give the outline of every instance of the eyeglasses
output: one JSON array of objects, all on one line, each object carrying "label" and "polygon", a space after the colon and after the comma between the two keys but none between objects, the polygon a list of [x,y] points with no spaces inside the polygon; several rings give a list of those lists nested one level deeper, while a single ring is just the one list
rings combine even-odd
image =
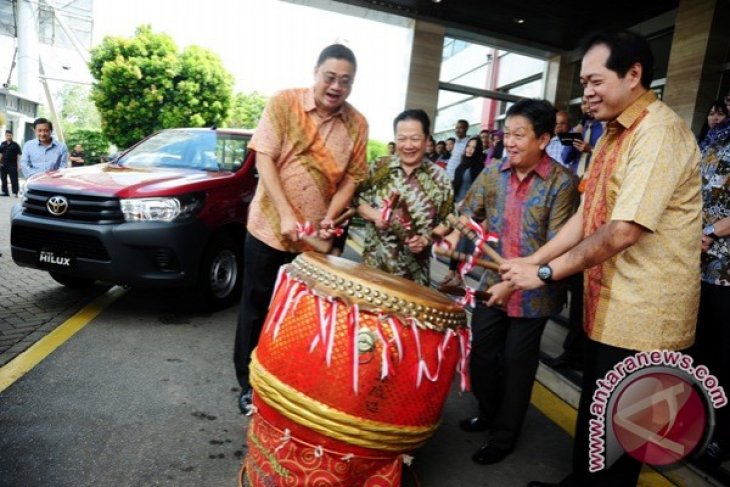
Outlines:
[{"label": "eyeglasses", "polygon": [[332,73],[322,73],[322,78],[324,83],[329,86],[334,84],[337,82],[342,88],[347,89],[351,88],[353,83],[353,79],[348,76],[342,76],[338,77]]}]

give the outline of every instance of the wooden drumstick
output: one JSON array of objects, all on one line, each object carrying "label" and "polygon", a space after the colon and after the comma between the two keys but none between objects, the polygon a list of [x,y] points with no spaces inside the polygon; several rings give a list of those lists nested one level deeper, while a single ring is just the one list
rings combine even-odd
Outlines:
[{"label": "wooden drumstick", "polygon": [[[438,255],[450,258],[458,261],[463,262],[467,261],[470,256],[471,255],[456,251],[454,251],[438,247],[434,247],[434,252]],[[490,262],[482,259],[473,259],[472,263],[477,266],[497,271],[499,270],[499,265],[493,262]]]},{"label": "wooden drumstick", "polygon": [[299,239],[311,247],[316,251],[320,253],[326,254],[331,250],[332,244],[332,240],[323,240],[314,236],[303,236]]},{"label": "wooden drumstick", "polygon": [[[467,293],[465,289],[457,286],[441,286],[436,289],[445,294],[453,295],[458,296],[463,296]],[[491,297],[491,293],[475,290],[474,293],[474,297],[479,301],[488,301]]]},{"label": "wooden drumstick", "polygon": [[333,220],[333,227],[338,227],[357,214],[357,210],[354,208],[347,208],[340,216]]},{"label": "wooden drumstick", "polygon": [[[318,252],[323,253],[327,253],[331,250],[332,244],[332,240],[324,240],[312,235],[304,235],[300,239]],[[353,208],[347,208],[340,216],[333,220],[333,227],[338,227],[355,215],[357,211]]]},{"label": "wooden drumstick", "polygon": [[[466,225],[459,218],[452,214],[447,216],[447,220],[451,226],[467,237],[469,239],[474,242],[478,239],[477,233]],[[483,252],[495,262],[500,265],[505,262],[505,259],[501,256],[485,242],[483,242],[479,249]]]}]

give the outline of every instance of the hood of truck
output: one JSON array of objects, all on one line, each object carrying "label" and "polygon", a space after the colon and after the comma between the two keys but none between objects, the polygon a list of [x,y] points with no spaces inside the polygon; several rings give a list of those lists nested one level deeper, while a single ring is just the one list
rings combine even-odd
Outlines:
[{"label": "hood of truck", "polygon": [[125,198],[175,195],[183,192],[205,190],[235,176],[232,172],[210,172],[192,169],[148,168],[143,169],[126,167],[109,164],[97,164],[92,166],[63,169],[35,175],[28,182],[28,189],[47,191],[56,191],[60,193],[81,194]]}]

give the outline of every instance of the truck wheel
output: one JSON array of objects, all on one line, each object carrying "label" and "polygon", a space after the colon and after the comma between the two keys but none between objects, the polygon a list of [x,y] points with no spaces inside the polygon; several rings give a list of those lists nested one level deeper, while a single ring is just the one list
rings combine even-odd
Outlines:
[{"label": "truck wheel", "polygon": [[75,289],[79,289],[91,287],[95,282],[95,280],[91,279],[77,277],[55,272],[49,272],[50,276],[57,282],[67,287]]},{"label": "truck wheel", "polygon": [[225,308],[237,302],[240,298],[242,278],[242,244],[229,236],[218,235],[209,243],[203,256],[198,288],[209,309],[216,310]]}]

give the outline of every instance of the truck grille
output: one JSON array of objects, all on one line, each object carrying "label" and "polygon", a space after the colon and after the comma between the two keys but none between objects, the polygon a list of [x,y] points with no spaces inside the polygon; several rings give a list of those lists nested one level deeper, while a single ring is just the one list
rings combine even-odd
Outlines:
[{"label": "truck grille", "polygon": [[[29,189],[25,194],[25,200],[23,204],[25,213],[58,220],[65,220],[104,224],[120,223],[124,221],[120,206],[119,200],[115,198],[92,196],[77,194],[67,194]],[[63,196],[68,202],[68,211],[60,216],[52,215],[47,208],[48,199],[55,196]]]},{"label": "truck grille", "polygon": [[20,226],[14,226],[11,233],[11,246],[38,251],[45,250],[67,251],[75,257],[103,261],[112,261],[105,247],[97,237],[86,235],[63,232],[42,230],[30,227]]}]

